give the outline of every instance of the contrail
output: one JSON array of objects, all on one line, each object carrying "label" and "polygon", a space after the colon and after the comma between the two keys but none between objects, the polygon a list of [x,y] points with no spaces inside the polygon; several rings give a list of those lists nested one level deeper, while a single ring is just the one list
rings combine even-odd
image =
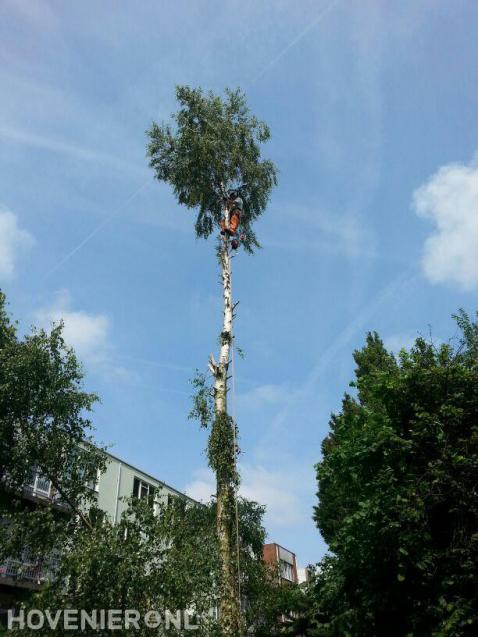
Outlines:
[{"label": "contrail", "polygon": [[411,266],[382,288],[359,312],[352,320],[335,338],[325,350],[318,362],[309,374],[302,386],[295,391],[274,420],[267,435],[275,432],[283,426],[293,406],[306,398],[317,386],[320,378],[340,352],[359,331],[365,327],[367,323],[375,314],[383,304],[396,295],[406,286],[413,282],[417,276],[413,272],[415,267]]},{"label": "contrail", "polygon": [[322,10],[313,21],[306,26],[277,56],[267,64],[257,76],[251,81],[249,85],[255,84],[260,79],[283,57],[287,54],[289,50],[295,46],[298,42],[320,22],[339,1],[340,0],[334,0]]},{"label": "contrail", "polygon": [[56,153],[65,154],[87,162],[95,161],[109,164],[115,168],[132,173],[143,175],[145,171],[138,166],[108,153],[104,153],[94,149],[83,147],[71,142],[39,135],[26,131],[14,128],[0,125],[0,136],[10,141],[31,147],[44,149]]},{"label": "contrail", "polygon": [[149,178],[122,203],[116,208],[97,226],[74,248],[66,255],[45,274],[44,279],[46,279],[54,272],[68,261],[101,230],[108,224],[141,192],[151,183],[151,179]]}]

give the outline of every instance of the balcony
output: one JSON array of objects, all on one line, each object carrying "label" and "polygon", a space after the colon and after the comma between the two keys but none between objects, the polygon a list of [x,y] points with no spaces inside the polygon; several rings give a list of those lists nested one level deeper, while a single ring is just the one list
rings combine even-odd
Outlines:
[{"label": "balcony", "polygon": [[53,500],[57,495],[52,485],[51,481],[41,475],[41,474],[37,469],[33,469],[29,478],[24,486],[24,491],[31,496],[49,500]]},{"label": "balcony", "polygon": [[25,552],[20,559],[7,558],[3,563],[0,563],[0,583],[4,583],[29,588],[35,588],[48,581],[53,578],[58,566],[57,560],[53,558],[38,560],[35,561]]}]

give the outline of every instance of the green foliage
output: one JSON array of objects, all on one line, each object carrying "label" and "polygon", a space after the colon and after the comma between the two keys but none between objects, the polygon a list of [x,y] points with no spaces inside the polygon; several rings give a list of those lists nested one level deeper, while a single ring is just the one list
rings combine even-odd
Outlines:
[{"label": "green foliage", "polygon": [[444,343],[439,348],[419,337],[410,352],[403,350],[397,358],[387,352],[377,334],[369,334],[365,347],[353,355],[357,364],[355,386],[358,396],[345,395],[340,413],[332,416],[329,435],[323,442],[323,459],[317,466],[319,502],[315,510],[315,519],[333,554],[322,562],[315,595],[319,635],[381,636],[385,635],[451,637],[474,635],[478,629],[478,502],[476,489],[478,482],[478,324],[461,311],[457,318],[461,334],[457,348]]},{"label": "green foliage", "polygon": [[[68,550],[64,552],[57,580],[37,594],[29,603],[29,607],[43,609],[72,608],[89,611],[103,608],[139,610],[142,615],[152,609],[164,615],[166,611],[193,609],[202,617],[199,630],[194,633],[200,637],[220,637],[217,619],[209,611],[219,603],[220,586],[215,503],[206,506],[187,503],[178,497],[158,502],[155,511],[145,500],[131,499],[118,524],[114,525],[106,518],[99,520],[92,530],[78,528],[68,541]],[[272,631],[278,615],[273,615],[271,601],[276,599],[277,594],[269,579],[261,558],[265,534],[262,524],[263,508],[253,502],[239,500],[239,513],[241,584],[243,594],[248,600],[246,611],[246,625],[263,626]],[[139,635],[151,635],[151,630],[144,627],[144,631],[133,631]],[[154,634],[184,634],[173,630],[165,633],[160,630]],[[41,635],[59,634],[45,629]],[[131,631],[116,631],[118,635],[131,634]],[[100,630],[90,634],[103,635]]]},{"label": "green foliage", "polygon": [[232,341],[232,336],[230,332],[225,330],[221,332],[219,340],[221,346],[226,344],[231,345]]},{"label": "green foliage", "polygon": [[269,139],[270,132],[266,124],[257,120],[250,112],[243,93],[239,90],[227,90],[224,99],[210,92],[206,94],[200,89],[192,89],[186,86],[177,86],[176,93],[179,109],[173,116],[174,125],[153,123],[147,134],[149,138],[148,155],[157,180],[168,182],[173,188],[179,203],[198,211],[195,227],[197,236],[207,238],[218,226],[223,213],[222,195],[225,189],[247,183],[243,193],[244,209],[241,219],[241,230],[244,235],[243,246],[251,253],[258,243],[252,228],[253,223],[266,207],[272,187],[276,184],[277,169],[271,161],[261,159],[260,145]]},{"label": "green foliage", "polygon": [[214,413],[214,389],[208,382],[206,375],[198,371],[191,382],[197,391],[192,397],[193,405],[188,418],[198,420],[202,428],[206,428],[211,424],[211,432],[208,440],[207,453],[209,465],[220,479],[222,484],[237,488],[239,481],[239,476],[237,472],[235,459],[240,450],[237,444],[238,430],[231,417],[225,412]]},{"label": "green foliage", "polygon": [[[34,608],[73,608],[90,612],[96,609],[136,609],[143,615],[151,609],[164,615],[167,609],[172,612],[189,608],[193,602],[197,611],[206,613],[210,610],[211,592],[207,588],[209,582],[207,554],[212,548],[202,530],[206,524],[204,512],[201,507],[186,507],[183,502],[161,503],[155,512],[147,500],[131,499],[118,524],[114,526],[106,516],[96,522],[92,530],[80,528],[70,537],[63,553],[57,579],[35,596],[29,604]],[[109,631],[86,629],[83,634],[110,635]],[[142,624],[142,630],[133,632],[139,635],[149,635],[153,632]],[[46,630],[42,634],[62,634],[61,629],[57,632]],[[181,634],[172,629],[167,635]],[[125,630],[117,633],[132,634]],[[189,533],[193,530],[199,535]],[[208,634],[201,631],[199,635]]]},{"label": "green foliage", "polygon": [[188,418],[198,420],[202,428],[207,428],[212,421],[214,412],[213,389],[208,382],[206,375],[196,370],[196,376],[190,381],[196,391],[192,397],[193,405],[189,413]]},{"label": "green foliage", "polygon": [[[0,516],[10,523],[0,526],[0,557],[13,556],[27,546],[39,559],[53,551],[60,558],[56,578],[25,604],[26,608],[49,609],[71,608],[88,610],[133,608],[145,612],[151,609],[161,612],[192,608],[205,615],[197,634],[212,637],[221,634],[216,619],[207,613],[220,601],[222,582],[216,526],[216,505],[203,506],[186,504],[182,499],[161,500],[153,510],[151,502],[132,498],[118,525],[113,525],[106,515],[94,507],[95,499],[88,485],[105,466],[104,453],[92,446],[91,423],[87,415],[97,397],[82,390],[82,370],[73,352],[63,341],[61,324],[50,332],[36,331],[20,339],[5,310],[5,297],[0,294],[0,458],[2,471],[0,485]],[[277,635],[278,593],[261,560],[265,533],[262,525],[263,507],[240,499],[238,505],[241,592],[246,600],[245,622],[248,627],[257,627],[261,635]],[[44,476],[54,481],[61,500],[52,506],[38,506],[21,497],[21,488],[33,467],[38,467]],[[228,414],[220,414],[212,423],[210,462],[217,468],[227,457],[234,458],[233,426]],[[211,391],[204,376],[198,375],[193,383],[199,393],[192,413],[206,424],[212,420]],[[226,471],[222,471],[228,483],[238,484],[236,472],[230,463]],[[42,635],[48,636],[50,629],[43,627]]]},{"label": "green foliage", "polygon": [[459,340],[457,355],[465,358],[470,365],[478,365],[478,322],[473,322],[463,309],[460,309],[457,315],[453,315],[461,332],[461,337]]},{"label": "green foliage", "polygon": [[244,350],[240,347],[236,345],[235,344],[235,349],[240,358],[243,359],[245,358],[245,354]]},{"label": "green foliage", "polygon": [[217,478],[222,484],[237,487],[239,481],[239,477],[236,467],[235,458],[238,451],[237,445],[235,445],[235,433],[237,435],[237,427],[230,416],[224,412],[219,412],[215,416],[208,442],[208,446],[207,450],[209,465],[216,474]]},{"label": "green foliage", "polygon": [[[315,600],[309,589],[309,585],[278,584],[270,586],[266,594],[262,596],[263,611],[262,620],[255,626],[254,637],[310,637],[315,636],[316,619],[314,614]],[[274,582],[275,573],[271,571],[270,576]]]},{"label": "green foliage", "polygon": [[[62,534],[68,533],[79,517],[65,514],[65,509],[84,510],[91,504],[93,496],[88,484],[105,465],[104,453],[91,444],[91,422],[86,416],[96,399],[95,395],[82,391],[83,373],[74,353],[63,341],[61,325],[56,326],[48,333],[42,330],[36,330],[20,339],[5,309],[5,296],[0,292],[0,465],[2,478],[0,482],[0,515],[10,523],[0,526],[0,556],[14,555],[27,546],[35,553],[46,551],[60,541]],[[23,486],[31,476],[34,468],[51,480],[63,506],[49,507],[34,507],[20,497]]]}]

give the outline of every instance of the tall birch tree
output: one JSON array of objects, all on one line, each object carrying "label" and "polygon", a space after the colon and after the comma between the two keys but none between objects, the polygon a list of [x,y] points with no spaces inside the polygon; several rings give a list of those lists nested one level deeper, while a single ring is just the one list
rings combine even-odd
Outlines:
[{"label": "tall birch tree", "polygon": [[230,189],[245,184],[242,189],[243,209],[241,216],[241,247],[250,254],[259,246],[252,224],[265,211],[272,188],[276,183],[277,170],[272,161],[261,158],[261,145],[270,138],[269,127],[251,114],[241,90],[226,90],[224,98],[182,85],[175,90],[179,108],[172,118],[172,123],[152,124],[148,132],[148,156],[156,178],[170,184],[179,203],[195,211],[195,231],[197,236],[206,239],[217,232],[217,252],[221,273],[223,305],[223,319],[218,360],[211,354],[208,366],[213,378],[212,407],[208,407],[206,390],[199,394],[195,406],[204,426],[210,426],[208,449],[209,464],[215,473],[217,503],[216,526],[219,548],[220,580],[220,624],[224,636],[236,636],[242,633],[240,598],[240,574],[236,560],[235,511],[239,477],[236,466],[236,426],[228,412],[228,388],[233,340],[234,301],[232,297],[231,240],[229,234],[219,234],[221,220],[229,218],[224,196]]}]

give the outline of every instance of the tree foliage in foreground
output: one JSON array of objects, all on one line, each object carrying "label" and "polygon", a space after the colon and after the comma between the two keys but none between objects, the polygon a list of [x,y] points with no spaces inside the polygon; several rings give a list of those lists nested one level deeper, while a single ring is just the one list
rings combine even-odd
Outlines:
[{"label": "tree foliage in foreground", "polygon": [[[187,503],[179,498],[161,501],[154,509],[148,501],[131,498],[117,526],[100,513],[95,520],[92,529],[79,528],[70,537],[64,548],[57,579],[33,597],[27,607],[39,609],[58,609],[71,608],[91,612],[97,609],[138,610],[142,618],[150,611],[156,611],[164,619],[167,611],[175,615],[177,611],[193,610],[201,617],[192,620],[199,628],[193,632],[161,624],[155,631],[140,622],[140,630],[115,630],[117,635],[183,635],[194,634],[200,637],[215,637],[221,634],[215,613],[209,612],[219,604],[219,574],[217,537],[215,531],[215,503],[206,506]],[[263,508],[254,503],[240,500],[240,515],[242,585],[247,625],[254,628],[254,636],[263,637],[280,634],[276,618],[286,603],[283,594],[275,585],[262,561],[264,530],[261,523]],[[52,631],[45,626],[41,631],[44,636],[62,634],[62,627]],[[110,630],[99,631],[87,628],[81,634],[110,635]]]},{"label": "tree foliage in foreground", "polygon": [[[47,332],[34,330],[31,335],[20,337],[6,311],[4,295],[0,294],[0,455],[1,469],[0,492],[0,559],[21,556],[25,547],[30,551],[30,561],[40,561],[54,551],[58,559],[56,578],[26,602],[25,608],[58,610],[69,608],[90,611],[97,609],[134,609],[144,613],[152,609],[159,612],[194,609],[204,617],[196,634],[211,637],[221,634],[216,618],[208,612],[218,606],[220,581],[216,527],[216,505],[189,505],[177,497],[167,502],[159,495],[155,510],[149,502],[132,499],[117,526],[95,507],[96,497],[87,483],[105,468],[105,454],[91,444],[92,425],[86,416],[97,397],[82,390],[83,373],[74,353],[63,341],[60,325]],[[277,618],[287,603],[262,562],[262,550],[265,534],[262,524],[263,508],[255,503],[238,500],[239,517],[241,589],[245,603],[245,624],[254,627],[256,637],[264,637],[279,634]],[[24,497],[23,487],[30,477],[32,467],[38,468],[44,476],[53,481],[64,506],[33,503]],[[42,636],[50,634],[46,624],[41,630]],[[143,634],[162,634],[148,628]],[[64,634],[60,626],[54,634]],[[167,634],[176,634],[173,627]]]},{"label": "tree foliage in foreground", "polygon": [[[0,293],[0,518],[9,523],[0,525],[0,559],[19,554],[27,547],[33,555],[41,557],[58,546],[76,525],[88,526],[89,522],[86,512],[95,499],[87,483],[96,480],[97,472],[105,468],[104,452],[92,445],[92,425],[87,416],[97,398],[94,394],[85,392],[82,387],[83,371],[74,353],[65,343],[62,336],[62,324],[54,326],[50,332],[35,330],[24,336],[20,336],[16,325],[9,318],[4,294]],[[62,506],[33,506],[23,496],[23,486],[29,482],[35,469],[51,482]]]},{"label": "tree foliage in foreground", "polygon": [[415,636],[454,637],[478,634],[478,324],[461,311],[456,318],[460,333],[457,343],[437,346],[419,337],[409,352],[402,350],[397,358],[388,352],[376,333],[368,335],[365,347],[353,355],[356,363],[356,396],[345,395],[340,413],[332,416],[329,436],[323,441],[323,459],[317,466],[319,502],[315,510],[315,519],[332,553],[322,562],[313,597],[316,634],[326,636]]}]

